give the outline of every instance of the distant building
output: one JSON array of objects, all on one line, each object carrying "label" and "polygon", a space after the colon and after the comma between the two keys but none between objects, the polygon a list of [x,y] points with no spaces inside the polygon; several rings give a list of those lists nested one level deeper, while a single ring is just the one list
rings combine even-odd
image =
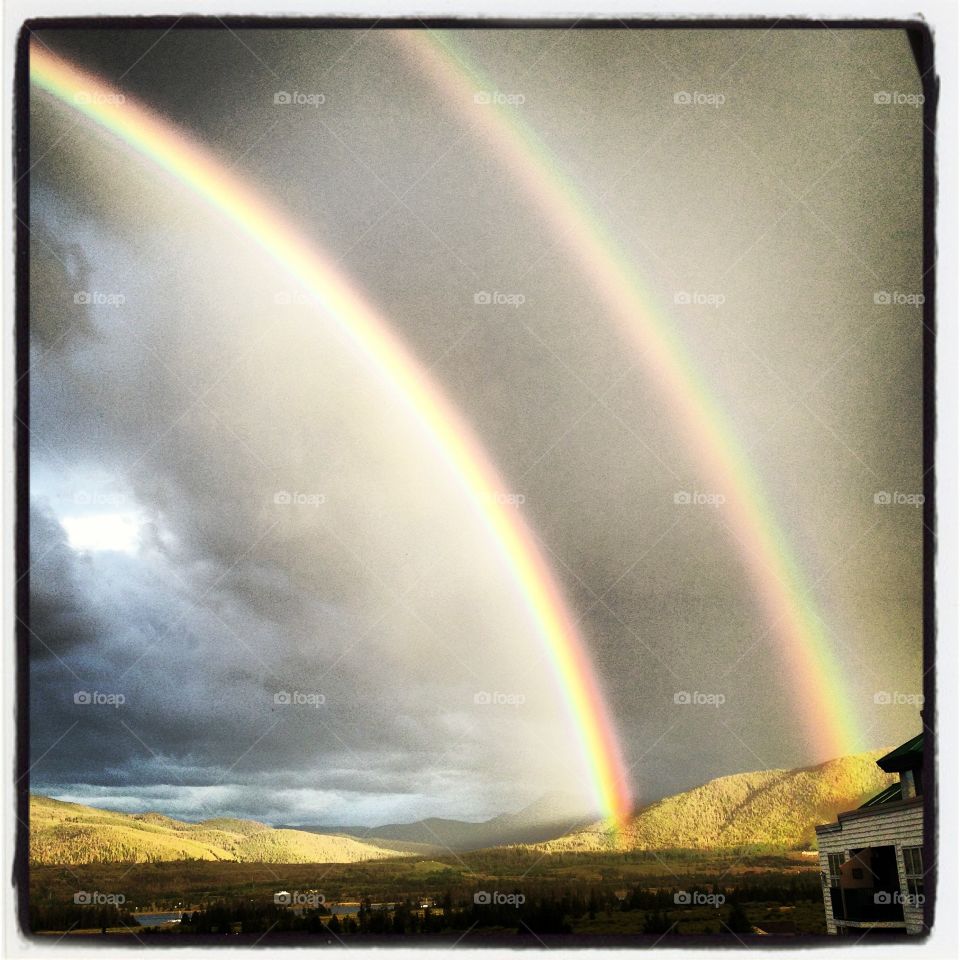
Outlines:
[{"label": "distant building", "polygon": [[909,934],[924,933],[923,790],[923,733],[876,761],[885,772],[899,774],[899,780],[855,810],[838,814],[837,822],[816,827],[828,933],[835,935],[859,934],[865,929],[899,930]]}]

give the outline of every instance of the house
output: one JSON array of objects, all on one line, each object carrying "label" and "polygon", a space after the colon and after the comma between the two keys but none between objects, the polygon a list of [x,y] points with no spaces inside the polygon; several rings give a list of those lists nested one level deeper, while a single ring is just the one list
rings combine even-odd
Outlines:
[{"label": "house", "polygon": [[923,737],[921,733],[878,760],[877,765],[886,772],[898,774],[900,779],[855,810],[838,814],[837,822],[816,827],[827,928],[832,935],[858,934],[873,929],[916,934],[925,932],[924,911],[923,800]]}]

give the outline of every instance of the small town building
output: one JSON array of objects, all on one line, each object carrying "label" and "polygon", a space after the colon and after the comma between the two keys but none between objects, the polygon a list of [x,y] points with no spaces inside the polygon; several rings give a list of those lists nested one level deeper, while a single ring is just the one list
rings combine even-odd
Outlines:
[{"label": "small town building", "polygon": [[886,772],[898,774],[898,781],[867,801],[858,809],[838,814],[837,822],[816,827],[827,928],[832,935],[861,934],[867,929],[876,929],[918,934],[925,932],[923,832],[923,733],[877,760],[877,765]]}]

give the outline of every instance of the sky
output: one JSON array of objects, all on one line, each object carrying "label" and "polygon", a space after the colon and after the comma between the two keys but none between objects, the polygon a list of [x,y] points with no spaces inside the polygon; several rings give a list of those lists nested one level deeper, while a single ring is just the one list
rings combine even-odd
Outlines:
[{"label": "sky", "polygon": [[[518,594],[463,494],[432,448],[337,327],[274,262],[183,186],[40,90],[30,101],[30,636],[32,791],[91,804],[198,819],[226,814],[285,824],[374,824],[440,816],[481,820],[562,790],[572,810],[596,812],[571,722]],[[41,30],[48,48],[108,81],[194,137],[273,202],[334,259],[419,359],[484,444],[573,609],[609,709],[638,804],[735,772],[824,762],[790,674],[689,433],[522,186],[387,30]],[[911,100],[921,89],[906,37],[893,31],[460,31],[456,42],[547,145],[552,166],[571,180],[643,280],[731,422],[813,594],[861,750],[894,746],[917,732],[922,681],[922,316],[915,299],[921,288],[922,113]]]}]

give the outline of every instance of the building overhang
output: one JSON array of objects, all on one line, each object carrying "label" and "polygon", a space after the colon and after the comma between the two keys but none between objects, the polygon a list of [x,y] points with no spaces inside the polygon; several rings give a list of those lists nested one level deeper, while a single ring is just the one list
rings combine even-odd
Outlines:
[{"label": "building overhang", "polygon": [[884,756],[877,761],[877,765],[886,772],[901,772],[922,766],[923,758],[923,732]]},{"label": "building overhang", "polygon": [[893,813],[910,809],[918,806],[922,807],[924,797],[919,796],[904,800],[892,801],[872,807],[860,808],[838,814],[837,822],[815,826],[815,833],[827,833],[841,830],[845,823]]}]

